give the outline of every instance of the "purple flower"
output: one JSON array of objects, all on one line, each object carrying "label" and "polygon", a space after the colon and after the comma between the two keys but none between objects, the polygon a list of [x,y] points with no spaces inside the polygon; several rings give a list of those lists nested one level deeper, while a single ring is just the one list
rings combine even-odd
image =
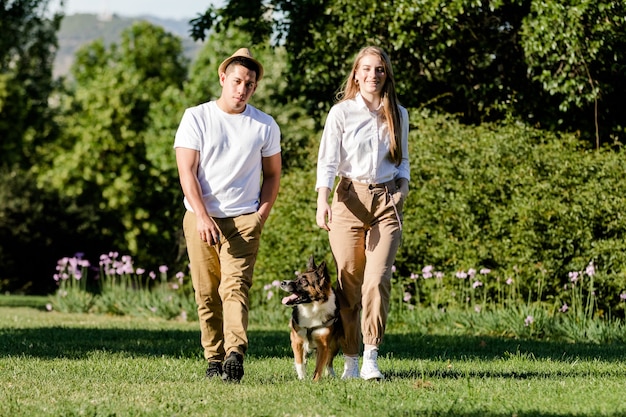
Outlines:
[{"label": "purple flower", "polygon": [[485,275],[489,274],[491,271],[491,270],[487,268],[484,268],[480,270],[480,274]]},{"label": "purple flower", "polygon": [[411,300],[412,296],[409,292],[405,292],[403,298],[404,302],[409,302]]},{"label": "purple flower", "polygon": [[167,272],[168,271],[168,267],[166,265],[162,265],[160,266],[159,267],[159,272],[162,273],[162,274]]},{"label": "purple flower", "polygon": [[620,294],[620,300],[622,301],[626,301],[626,292],[624,292]]},{"label": "purple flower", "polygon": [[456,273],[456,277],[460,279],[466,279],[468,275],[466,272],[462,271],[457,271]]},{"label": "purple flower", "polygon": [[117,266],[116,273],[119,275],[131,274],[134,273],[133,267],[132,264],[124,263],[126,264],[121,264]]},{"label": "purple flower", "polygon": [[525,320],[524,322],[526,327],[527,327],[534,322],[534,320],[533,316],[529,315],[528,315]]},{"label": "purple flower", "polygon": [[[410,275],[410,279],[415,280],[419,278],[419,275],[415,273],[411,273]],[[423,277],[426,278],[426,276]]]},{"label": "purple flower", "polygon": [[593,261],[591,261],[586,268],[585,273],[590,277],[595,275],[595,268],[593,264]]},{"label": "purple flower", "polygon": [[432,265],[428,265],[422,269],[422,273],[425,280],[426,279],[431,278],[433,275],[433,267]]},{"label": "purple flower", "polygon": [[280,282],[279,280],[275,280],[270,284],[274,287],[280,287]]},{"label": "purple flower", "polygon": [[136,270],[136,274],[141,275],[145,272],[145,269],[141,268],[137,268]]},{"label": "purple flower", "polygon": [[472,286],[474,289],[483,285],[483,283],[479,281],[475,281],[472,285]]},{"label": "purple flower", "polygon": [[568,312],[569,307],[565,302],[559,310],[560,312],[565,313],[567,310]]},{"label": "purple flower", "polygon": [[150,271],[149,276],[150,278],[154,280],[156,277],[156,273],[154,271]]},{"label": "purple flower", "polygon": [[569,275],[570,282],[575,283],[578,281],[579,277],[579,272],[575,271],[569,272]]},{"label": "purple flower", "polygon": [[505,282],[507,285],[511,285],[513,283],[513,279],[512,278],[508,278]]}]

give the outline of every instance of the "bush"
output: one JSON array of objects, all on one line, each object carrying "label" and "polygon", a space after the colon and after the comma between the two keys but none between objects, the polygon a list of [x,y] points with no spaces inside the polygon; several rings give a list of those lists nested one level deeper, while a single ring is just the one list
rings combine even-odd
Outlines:
[{"label": "bush", "polygon": [[[404,207],[405,223],[403,242],[396,261],[397,274],[407,277],[430,264],[450,275],[462,270],[487,268],[504,279],[515,278],[521,298],[536,294],[539,279],[544,300],[554,300],[569,281],[569,272],[584,270],[592,261],[596,269],[594,288],[600,314],[624,314],[619,295],[626,287],[626,221],[621,211],[626,205],[626,189],[620,152],[603,149],[594,151],[584,148],[574,134],[557,135],[512,122],[502,125],[484,124],[480,126],[462,125],[452,118],[436,114],[413,112],[411,117],[410,152],[412,175],[410,196]],[[301,269],[310,254],[333,264],[326,234],[315,225],[315,170],[285,174],[278,199],[264,231],[256,272],[257,280],[264,283],[291,277],[296,270]],[[493,291],[488,297],[498,296]]]},{"label": "bush", "polygon": [[52,277],[57,260],[66,254],[79,252],[94,253],[100,247],[110,247],[111,243],[98,227],[106,217],[92,205],[81,204],[76,198],[63,197],[54,191],[36,188],[34,176],[26,170],[0,170],[0,243],[0,291],[16,293],[47,294],[55,289]]}]

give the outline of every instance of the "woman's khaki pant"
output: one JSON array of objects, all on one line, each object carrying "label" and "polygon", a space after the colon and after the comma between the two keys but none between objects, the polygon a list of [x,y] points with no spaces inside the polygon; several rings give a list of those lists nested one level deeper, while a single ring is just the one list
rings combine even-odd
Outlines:
[{"label": "woman's khaki pant", "polygon": [[356,355],[360,353],[361,342],[377,346],[382,342],[388,317],[391,287],[392,268],[401,240],[401,208],[400,201],[395,207],[392,198],[396,191],[395,182],[377,185],[362,184],[343,178],[339,183],[334,193],[332,205],[332,221],[330,225],[329,240],[337,268],[338,284],[337,288],[342,322],[345,333],[345,339],[342,344],[343,353],[347,355]]},{"label": "woman's khaki pant", "polygon": [[261,231],[261,220],[257,213],[248,214],[230,218],[213,218],[221,232],[220,244],[212,246],[201,240],[196,227],[196,215],[188,210],[183,218],[183,227],[190,264],[190,269],[198,311],[201,333],[201,343],[204,349],[204,357],[210,361],[221,361],[232,351],[245,355],[248,345],[247,333],[249,305],[249,290],[252,284],[253,271],[259,246]]}]

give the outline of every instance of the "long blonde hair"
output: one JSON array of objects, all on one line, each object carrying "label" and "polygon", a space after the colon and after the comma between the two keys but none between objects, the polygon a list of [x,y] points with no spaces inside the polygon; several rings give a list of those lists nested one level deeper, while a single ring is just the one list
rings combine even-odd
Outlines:
[{"label": "long blonde hair", "polygon": [[344,82],[336,97],[339,102],[352,99],[359,93],[360,89],[355,79],[355,75],[362,58],[367,55],[374,55],[379,57],[383,63],[386,76],[386,80],[381,92],[381,98],[383,105],[383,113],[390,135],[390,159],[397,165],[401,164],[402,158],[400,110],[395,88],[395,82],[391,62],[388,56],[381,47],[373,46],[366,46],[360,50],[355,59],[350,73]]}]

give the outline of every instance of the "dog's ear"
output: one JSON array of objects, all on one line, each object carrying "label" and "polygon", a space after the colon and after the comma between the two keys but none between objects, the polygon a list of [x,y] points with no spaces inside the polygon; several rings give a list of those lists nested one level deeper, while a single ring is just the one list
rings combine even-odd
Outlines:
[{"label": "dog's ear", "polygon": [[316,268],[318,275],[325,277],[328,275],[327,272],[326,262],[324,261],[322,261],[320,265]]},{"label": "dog's ear", "polygon": [[307,263],[307,270],[309,271],[313,271],[317,269],[316,265],[315,264],[314,257],[315,256],[311,255]]}]

